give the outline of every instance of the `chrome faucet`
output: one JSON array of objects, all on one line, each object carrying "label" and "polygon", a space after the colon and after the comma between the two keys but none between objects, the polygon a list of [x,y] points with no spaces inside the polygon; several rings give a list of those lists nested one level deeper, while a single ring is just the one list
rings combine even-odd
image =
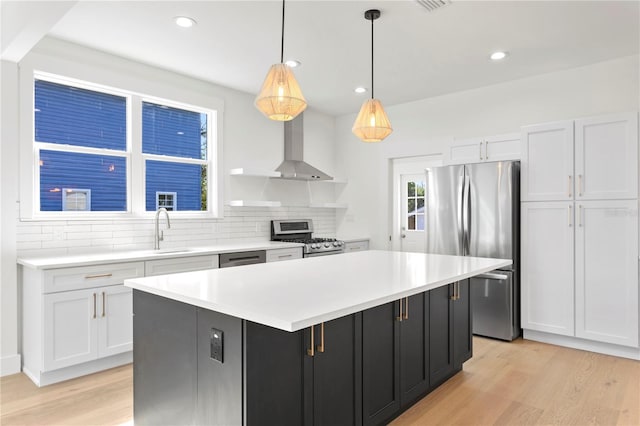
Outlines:
[{"label": "chrome faucet", "polygon": [[163,206],[156,211],[155,218],[155,230],[154,247],[155,251],[160,249],[160,241],[163,241],[163,230],[159,230],[159,217],[161,212],[164,212],[167,220],[167,229],[170,229],[171,225],[170,224],[170,220],[168,212]]}]

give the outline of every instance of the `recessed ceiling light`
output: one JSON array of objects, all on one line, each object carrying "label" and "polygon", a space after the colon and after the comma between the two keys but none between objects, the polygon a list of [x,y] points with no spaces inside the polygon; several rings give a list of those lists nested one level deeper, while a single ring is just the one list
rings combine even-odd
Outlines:
[{"label": "recessed ceiling light", "polygon": [[493,52],[490,56],[490,60],[491,59],[495,61],[504,59],[507,55],[509,53],[502,51],[495,51],[497,52]]},{"label": "recessed ceiling light", "polygon": [[354,89],[355,92],[359,94],[361,94],[367,92],[367,88],[363,87],[358,87]]},{"label": "recessed ceiling light", "polygon": [[301,62],[296,60],[288,60],[284,63],[288,66],[292,68],[295,68],[301,66]]},{"label": "recessed ceiling light", "polygon": [[175,24],[183,28],[189,28],[196,24],[195,20],[189,17],[183,16],[178,16],[174,18]]}]

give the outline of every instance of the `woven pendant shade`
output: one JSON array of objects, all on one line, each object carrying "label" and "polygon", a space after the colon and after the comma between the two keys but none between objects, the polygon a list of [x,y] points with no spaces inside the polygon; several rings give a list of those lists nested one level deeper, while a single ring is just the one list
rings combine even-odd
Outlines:
[{"label": "woven pendant shade", "polygon": [[363,104],[353,126],[352,131],[358,138],[365,142],[379,142],[392,133],[393,129],[381,103],[378,99],[368,99]]},{"label": "woven pendant shade", "polygon": [[272,65],[263,83],[261,90],[256,98],[255,103],[256,107],[266,116],[271,120],[282,121],[287,121],[291,120],[303,111],[307,105],[306,101],[290,67],[281,63]]}]

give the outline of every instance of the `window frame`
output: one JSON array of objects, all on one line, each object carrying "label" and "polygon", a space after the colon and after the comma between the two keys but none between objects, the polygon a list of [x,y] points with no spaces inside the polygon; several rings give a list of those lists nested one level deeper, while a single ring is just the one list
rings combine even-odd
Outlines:
[{"label": "window frame", "polygon": [[[144,218],[153,217],[154,212],[145,210],[145,159],[142,153],[142,102],[146,101],[207,114],[207,211],[173,211],[172,215],[187,218],[221,218],[223,213],[222,122],[224,103],[221,99],[201,94],[188,86],[167,88],[166,81],[145,80],[124,76],[120,70],[110,70],[34,53],[21,62],[19,89],[20,107],[20,212],[20,220],[110,220],[124,218]],[[126,151],[39,142],[35,141],[35,79],[44,80],[94,91],[127,97],[127,136]],[[116,156],[125,158],[126,167],[127,211],[40,211],[40,186],[39,163],[40,150],[50,150]],[[166,161],[165,156],[155,156],[154,160]]]},{"label": "window frame", "polygon": [[164,207],[166,208],[166,206],[160,206],[159,200],[159,196],[162,195],[169,195],[173,197],[172,199],[171,210],[167,209],[169,211],[178,211],[176,210],[177,200],[177,192],[157,191],[156,190],[155,197],[156,212],[160,207]]}]

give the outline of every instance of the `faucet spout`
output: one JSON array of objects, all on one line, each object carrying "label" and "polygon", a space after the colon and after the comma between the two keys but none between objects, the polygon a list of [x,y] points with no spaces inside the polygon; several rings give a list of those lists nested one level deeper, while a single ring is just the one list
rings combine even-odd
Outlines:
[{"label": "faucet spout", "polygon": [[155,226],[154,247],[155,251],[160,249],[160,241],[163,241],[163,231],[159,229],[159,219],[161,211],[166,216],[167,224],[167,229],[171,228],[170,222],[170,218],[167,210],[163,206],[156,211],[155,216]]}]

